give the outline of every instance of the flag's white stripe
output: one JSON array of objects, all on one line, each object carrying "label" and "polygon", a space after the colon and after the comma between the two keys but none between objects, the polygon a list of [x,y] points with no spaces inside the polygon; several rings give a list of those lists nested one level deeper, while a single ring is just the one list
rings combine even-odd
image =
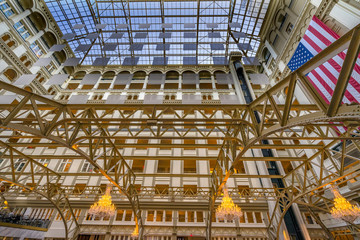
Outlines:
[{"label": "flag's white stripe", "polygon": [[[360,95],[359,91],[356,90],[353,86],[354,85],[348,84],[347,88],[346,90],[358,101],[360,101]],[[329,63],[327,62],[323,64],[326,69],[337,79],[339,79],[339,72]],[[343,102],[344,101],[346,103],[350,103],[350,101],[344,96]],[[335,89],[335,85],[332,87],[329,83],[329,87],[330,85],[332,89]],[[326,74],[323,75],[326,77]],[[329,81],[331,81],[330,78]],[[344,100],[346,99],[347,101]]]},{"label": "flag's white stripe", "polygon": [[302,39],[301,39],[300,43],[301,42],[304,46],[306,49],[310,51],[313,56],[314,54],[314,56],[318,54],[318,52],[314,49],[312,47],[306,40]]},{"label": "flag's white stripe", "polygon": [[[360,84],[360,74],[356,71],[354,69],[351,75],[356,81],[356,82]],[[343,64],[344,60],[339,56],[338,55],[334,57],[333,60],[341,66],[343,66]],[[359,64],[357,63],[355,64],[359,66]],[[359,58],[358,60],[360,61]]]},{"label": "flag's white stripe", "polygon": [[312,32],[308,31],[307,35],[314,43],[316,45],[322,50],[324,50],[327,46],[326,44],[321,41],[321,39],[320,39],[313,34]]},{"label": "flag's white stripe", "polygon": [[[312,20],[310,24],[318,33],[322,35],[331,42],[333,42],[337,40],[336,38],[329,33],[320,25],[314,21]],[[308,76],[309,80],[313,82],[322,93],[328,101],[331,101],[331,96],[328,92],[324,87],[316,78],[312,73],[309,73]],[[326,48],[326,44],[324,43],[312,33],[308,30],[304,33],[322,49]],[[302,38],[300,42],[304,45],[304,47],[308,49],[314,56],[318,54],[318,53],[307,41]],[[324,80],[325,81],[329,81],[329,85],[333,90],[334,88],[334,84],[331,80],[327,78],[326,74],[321,71],[321,69],[317,68],[316,71]],[[338,131],[342,133],[346,132],[346,129],[343,127],[335,127]],[[357,59],[357,64],[360,65],[360,59]],[[342,60],[339,56],[337,60]],[[344,101],[349,100],[344,97]],[[337,70],[332,67],[333,71]],[[357,76],[356,75],[355,79],[359,77]],[[320,42],[321,44],[318,43]],[[359,83],[358,79],[357,80]]]},{"label": "flag's white stripe", "polygon": [[333,42],[337,40],[337,39],[330,34],[321,26],[314,21],[312,20],[310,23],[310,25],[316,29],[317,31],[331,42]]},{"label": "flag's white stripe", "polygon": [[330,103],[331,100],[331,95],[317,79],[314,75],[310,72],[307,77],[315,84],[320,91],[326,98]]},{"label": "flag's white stripe", "polygon": [[343,133],[346,132],[345,128],[343,127],[334,127],[336,128],[340,131],[339,132]]},{"label": "flag's white stripe", "polygon": [[[360,65],[360,58],[358,55],[358,58],[356,59],[356,63],[359,67]],[[343,53],[347,54],[347,50],[349,49],[347,49],[343,51]]]},{"label": "flag's white stripe", "polygon": [[[331,80],[320,68],[316,68],[315,70],[320,76],[325,83],[326,84],[333,90],[334,90],[336,85]],[[327,68],[330,72],[332,74],[335,76],[335,72],[337,73],[335,69],[333,67],[331,71],[327,66]],[[350,103],[349,99],[345,96],[343,98],[343,102],[346,103]],[[353,93],[352,95],[354,96]]]}]

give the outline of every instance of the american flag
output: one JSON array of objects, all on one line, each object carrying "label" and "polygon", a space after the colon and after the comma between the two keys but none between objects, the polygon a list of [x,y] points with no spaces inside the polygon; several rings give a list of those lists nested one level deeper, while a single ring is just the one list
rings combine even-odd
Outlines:
[{"label": "american flag", "polygon": [[[314,56],[316,55],[332,43],[337,40],[340,36],[333,31],[317,18],[314,16],[312,19],[308,28],[300,42],[294,54],[288,64],[289,68],[294,71]],[[318,92],[327,103],[330,103],[346,54],[347,50],[345,50],[307,74],[307,77]],[[358,57],[344,96],[342,103],[360,102],[360,58]]]}]

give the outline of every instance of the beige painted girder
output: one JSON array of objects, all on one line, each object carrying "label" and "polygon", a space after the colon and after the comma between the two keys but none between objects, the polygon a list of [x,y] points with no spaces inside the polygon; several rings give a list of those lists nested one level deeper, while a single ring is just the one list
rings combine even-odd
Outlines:
[{"label": "beige painted girder", "polygon": [[[344,162],[346,146],[341,151],[342,162],[329,156],[333,168],[329,169],[322,164],[331,148],[340,140],[358,141],[360,136],[354,132],[359,129],[360,113],[359,105],[341,105],[331,117],[327,115],[329,107],[304,75],[324,62],[334,54],[348,46],[353,34],[359,27],[345,35],[248,105],[179,105],[174,104],[154,105],[114,105],[98,104],[90,105],[65,105],[0,81],[0,88],[5,92],[23,96],[18,105],[0,105],[0,129],[13,131],[15,138],[33,138],[42,139],[66,148],[74,154],[69,157],[86,159],[105,177],[113,184],[139,209],[138,193],[134,186],[135,175],[125,160],[126,156],[121,155],[114,140],[127,138],[126,134],[130,135],[129,139],[216,139],[223,140],[222,145],[216,144],[220,154],[215,157],[196,157],[131,156],[131,159],[206,160],[217,160],[216,166],[211,175],[211,187],[207,196],[210,213],[206,224],[211,227],[211,214],[214,210],[216,199],[220,194],[223,187],[241,161],[297,161],[301,164],[289,174],[283,177],[289,188],[283,191],[276,192],[276,199],[285,209],[305,195],[315,193],[330,184],[336,183],[359,172],[359,165],[346,167]],[[327,146],[308,147],[308,149],[320,149],[310,157],[263,158],[245,157],[246,152],[255,148],[266,149],[261,140],[301,140],[323,140],[332,141]],[[315,101],[312,105],[293,104],[292,97],[298,85]],[[276,144],[276,149],[299,150],[299,146],[289,144],[285,145]],[[286,94],[285,105],[276,104],[276,97]],[[21,155],[14,151],[10,154],[2,154],[11,161]],[[18,175],[12,170],[8,172],[11,179],[16,182]],[[101,167],[96,159],[107,159]],[[261,121],[257,122],[254,111],[258,113]],[[134,118],[137,113],[143,114],[144,118]],[[145,145],[144,147],[159,147],[159,145]],[[34,178],[38,173],[30,173],[30,177]],[[221,113],[223,117],[218,118],[215,113]],[[194,112],[198,114],[197,118],[192,117]],[[112,129],[113,126],[121,126],[116,130]],[[338,128],[343,128],[346,132],[340,132]],[[12,145],[14,149],[23,147]],[[180,193],[181,189],[176,189],[175,193]],[[120,116],[112,118],[114,113]],[[279,223],[280,218],[273,222]],[[52,156],[61,159],[62,156]],[[15,135],[20,133],[26,136]],[[204,144],[198,147],[205,148]],[[221,135],[214,137],[215,133]],[[320,158],[320,164],[316,162]],[[125,133],[121,133],[122,128]]]}]

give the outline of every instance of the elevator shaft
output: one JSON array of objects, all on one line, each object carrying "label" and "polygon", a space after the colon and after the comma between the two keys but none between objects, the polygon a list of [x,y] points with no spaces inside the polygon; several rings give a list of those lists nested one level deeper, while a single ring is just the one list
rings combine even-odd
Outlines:
[{"label": "elevator shaft", "polygon": [[[284,217],[284,221],[288,232],[291,238],[292,239],[301,240],[305,239],[302,234],[294,212],[291,206],[287,211]],[[254,100],[250,91],[250,87],[247,82],[245,78],[245,71],[240,61],[235,61],[234,66],[239,83],[245,100],[248,105]],[[267,169],[270,175],[278,175],[280,174],[275,161],[270,161],[269,164],[270,165]],[[272,178],[271,180],[272,184],[279,188],[285,188],[282,178]],[[262,155],[265,157],[273,157],[273,153],[272,153],[271,149],[261,149]],[[257,111],[253,111],[257,122],[260,123],[261,120]],[[262,144],[266,145],[269,144],[268,140],[261,140]],[[280,210],[283,211],[283,207],[280,207]]]}]

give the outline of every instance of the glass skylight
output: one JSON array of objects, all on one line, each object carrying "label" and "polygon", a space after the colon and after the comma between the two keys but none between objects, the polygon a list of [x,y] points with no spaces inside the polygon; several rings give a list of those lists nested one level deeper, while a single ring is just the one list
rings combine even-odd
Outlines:
[{"label": "glass skylight", "polygon": [[[63,34],[75,34],[74,38],[67,40],[76,57],[81,59],[81,65],[92,65],[96,58],[110,58],[108,65],[122,65],[125,58],[134,57],[139,58],[137,65],[151,65],[159,57],[168,58],[168,64],[184,64],[184,58],[197,57],[198,64],[214,64],[213,59],[218,57],[227,58],[232,51],[240,51],[236,43],[249,43],[252,48],[243,52],[249,57],[254,57],[259,45],[259,34],[270,0],[240,0],[236,1],[230,0],[202,1],[171,1],[167,0],[151,1],[140,0],[120,1],[98,0],[45,0],[47,5]],[[192,43],[198,45],[196,50],[184,50],[184,43]],[[74,51],[81,45],[92,44],[88,51]],[[142,50],[130,50],[130,44],[144,44]],[[211,43],[220,43],[224,45],[224,49],[211,49]],[[170,44],[170,48],[166,47],[165,50],[159,50],[158,44]],[[245,33],[247,37],[235,38],[234,33]],[[107,51],[108,44],[116,44],[115,50]],[[191,33],[196,37],[184,38],[184,33]],[[228,23],[233,23],[231,28]],[[124,33],[115,35],[113,33]],[[99,24],[103,24],[100,29]]]}]

